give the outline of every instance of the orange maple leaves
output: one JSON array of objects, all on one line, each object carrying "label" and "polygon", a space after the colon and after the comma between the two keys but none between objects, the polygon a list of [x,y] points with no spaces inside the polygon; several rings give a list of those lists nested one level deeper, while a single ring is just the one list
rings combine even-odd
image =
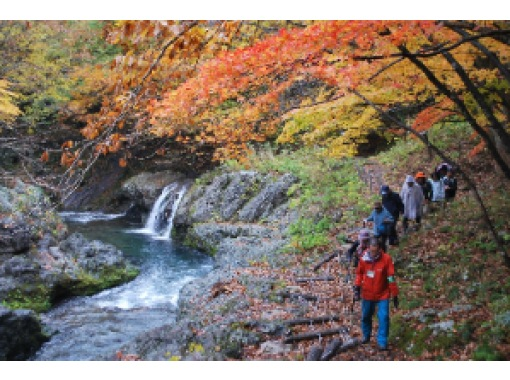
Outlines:
[{"label": "orange maple leaves", "polygon": [[[124,21],[116,23],[108,32],[108,40],[125,48],[125,53],[114,60],[111,82],[102,110],[91,118],[82,132],[87,139],[98,139],[109,126],[115,126],[110,133],[149,132],[190,147],[190,152],[198,152],[205,147],[213,147],[215,159],[242,158],[252,144],[276,137],[292,108],[284,104],[295,83],[318,81],[329,94],[326,100],[310,97],[308,105],[342,97],[352,89],[359,89],[380,104],[395,105],[422,102],[437,95],[437,91],[420,71],[402,57],[400,46],[427,59],[440,70],[449,68],[442,57],[427,58],[434,49],[453,49],[460,37],[441,23],[433,21],[369,21],[356,20],[314,22],[303,28],[284,29],[248,46],[227,48],[235,38],[241,38],[241,21],[193,22],[159,21]],[[450,103],[427,108],[418,114],[413,126],[419,130],[425,130],[454,112],[454,106]],[[95,153],[115,153],[126,147],[120,138],[111,138],[100,143]],[[472,68],[476,57],[472,50],[464,49],[461,62]],[[462,91],[459,79],[452,76],[443,79],[454,91]],[[479,82],[493,80],[495,73],[486,72]],[[353,112],[353,125],[359,112]]]}]

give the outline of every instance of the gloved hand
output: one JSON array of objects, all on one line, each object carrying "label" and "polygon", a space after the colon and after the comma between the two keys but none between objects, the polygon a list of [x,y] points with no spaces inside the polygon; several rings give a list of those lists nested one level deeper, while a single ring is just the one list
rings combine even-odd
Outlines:
[{"label": "gloved hand", "polygon": [[361,288],[358,286],[354,286],[353,291],[354,289],[354,301],[359,301],[361,298],[360,291],[361,293]]},{"label": "gloved hand", "polygon": [[399,307],[399,301],[397,296],[393,297],[393,304],[396,309],[400,308]]}]

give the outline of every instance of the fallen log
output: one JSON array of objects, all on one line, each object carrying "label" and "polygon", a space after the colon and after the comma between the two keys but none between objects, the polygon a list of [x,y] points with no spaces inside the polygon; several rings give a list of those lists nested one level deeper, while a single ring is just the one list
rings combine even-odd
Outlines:
[{"label": "fallen log", "polygon": [[321,337],[345,333],[345,327],[341,327],[339,328],[330,329],[324,330],[311,332],[289,336],[284,339],[284,343],[287,344],[296,342],[304,340],[308,340],[317,339]]},{"label": "fallen log", "polygon": [[317,271],[322,265],[330,261],[334,258],[338,256],[339,257],[341,253],[340,251],[335,251],[328,256],[326,257],[320,262],[313,267],[313,271]]},{"label": "fallen log", "polygon": [[322,361],[327,361],[334,357],[339,351],[339,350],[342,346],[342,339],[338,338],[335,338],[326,346],[324,350],[320,359]]},{"label": "fallen log", "polygon": [[346,351],[360,344],[360,343],[359,339],[355,338],[350,338],[342,344],[340,348],[338,349],[336,354]]},{"label": "fallen log", "polygon": [[321,346],[315,345],[316,346],[312,346],[306,358],[306,361],[320,361],[323,352],[323,348]]},{"label": "fallen log", "polygon": [[325,322],[334,321],[339,321],[340,319],[341,318],[337,315],[333,315],[329,316],[312,317],[308,318],[300,318],[284,321],[283,322],[284,324],[292,326],[294,325],[305,324],[321,323]]},{"label": "fallen log", "polygon": [[297,293],[283,292],[279,292],[278,295],[285,298],[298,299],[302,299],[310,301],[316,301],[320,298],[318,296],[310,294]]},{"label": "fallen log", "polygon": [[322,301],[337,300],[341,302],[345,301],[344,297],[336,296],[338,297],[320,297],[315,295],[309,294],[300,293],[281,292],[276,294],[281,297],[295,299],[299,300],[300,299],[308,301]]},{"label": "fallen log", "polygon": [[295,282],[298,283],[310,282],[319,281],[334,281],[335,279],[335,277],[331,276],[324,276],[322,277],[317,277],[303,278],[299,278],[295,279]]}]

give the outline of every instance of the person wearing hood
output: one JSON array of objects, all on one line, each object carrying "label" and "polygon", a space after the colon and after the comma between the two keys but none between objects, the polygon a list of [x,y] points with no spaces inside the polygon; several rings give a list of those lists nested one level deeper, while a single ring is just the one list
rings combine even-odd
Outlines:
[{"label": "person wearing hood", "polygon": [[375,311],[377,308],[377,316],[379,325],[377,335],[377,344],[380,350],[388,350],[389,322],[389,300],[392,299],[394,307],[398,309],[399,303],[398,299],[399,291],[395,278],[394,264],[390,256],[381,249],[377,238],[370,238],[370,248],[364,252],[357,268],[354,286],[354,301],[361,301],[362,316],[361,323],[362,332],[363,334],[362,343],[365,344],[369,342],[372,334],[372,322]]},{"label": "person wearing hood", "polygon": [[404,206],[399,194],[391,190],[388,185],[383,185],[380,192],[383,207],[390,212],[394,219],[394,222],[389,226],[389,230],[388,239],[390,245],[398,245],[399,242],[396,227],[399,217],[404,211]]},{"label": "person wearing hood", "polygon": [[416,223],[418,228],[420,227],[422,214],[423,210],[424,198],[423,192],[420,186],[416,184],[414,179],[412,175],[407,175],[405,182],[400,192],[400,196],[404,205],[403,223],[404,233],[406,233],[408,229],[409,224],[409,220],[414,220]]}]

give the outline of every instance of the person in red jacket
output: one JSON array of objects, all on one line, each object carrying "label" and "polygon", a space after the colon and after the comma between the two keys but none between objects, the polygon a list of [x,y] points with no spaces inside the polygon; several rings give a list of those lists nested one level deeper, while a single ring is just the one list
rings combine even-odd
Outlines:
[{"label": "person in red jacket", "polygon": [[387,350],[388,345],[389,325],[389,301],[392,297],[394,306],[398,309],[398,295],[399,291],[394,276],[394,265],[391,257],[380,248],[379,241],[375,238],[371,238],[369,249],[364,252],[361,258],[357,269],[354,288],[354,300],[361,300],[362,314],[362,319],[361,324],[363,335],[362,343],[369,343],[372,332],[372,319],[377,307],[377,315],[379,323],[377,339],[377,343],[380,350]]}]

